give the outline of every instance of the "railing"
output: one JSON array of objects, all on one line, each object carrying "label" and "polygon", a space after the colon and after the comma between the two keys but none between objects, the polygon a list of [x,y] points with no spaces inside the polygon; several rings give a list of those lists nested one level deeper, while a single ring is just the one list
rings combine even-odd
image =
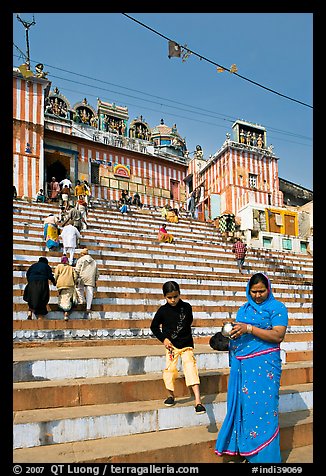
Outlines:
[{"label": "railing", "polygon": [[130,138],[110,132],[99,131],[90,126],[76,124],[72,124],[72,135],[79,137],[86,138],[90,140],[112,146],[147,154],[164,157],[169,160],[179,161],[185,165],[185,160],[183,157],[175,156],[166,152],[162,152],[154,147],[153,143],[142,139]]}]

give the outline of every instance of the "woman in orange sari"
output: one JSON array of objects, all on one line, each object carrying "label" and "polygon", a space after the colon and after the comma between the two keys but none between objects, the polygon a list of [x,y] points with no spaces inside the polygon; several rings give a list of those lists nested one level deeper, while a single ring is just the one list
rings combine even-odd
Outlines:
[{"label": "woman in orange sari", "polygon": [[171,223],[178,223],[179,221],[178,217],[174,209],[171,208],[171,209],[167,211],[166,218],[167,221]]},{"label": "woman in orange sari", "polygon": [[174,239],[173,235],[168,233],[166,229],[166,225],[164,223],[159,230],[158,235],[158,241],[161,242],[166,242],[171,243],[175,240]]}]

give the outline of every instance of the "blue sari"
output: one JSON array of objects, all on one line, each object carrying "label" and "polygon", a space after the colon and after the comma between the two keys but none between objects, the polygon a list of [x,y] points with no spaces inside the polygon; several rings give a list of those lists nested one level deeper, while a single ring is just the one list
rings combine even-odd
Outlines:
[{"label": "blue sari", "polygon": [[[247,333],[236,339],[230,341],[230,375],[228,384],[227,407],[227,414],[217,437],[215,453],[220,456],[224,454],[235,455],[239,454],[245,457],[249,463],[281,463],[279,432],[279,422],[278,413],[281,370],[280,345],[276,343],[268,342]],[[247,303],[240,307],[236,317],[236,321],[246,323],[264,329],[271,329],[275,326],[288,326],[288,313],[285,305],[274,298],[269,280],[269,293],[267,299],[260,304],[255,303],[249,292],[249,281],[246,289]]]}]

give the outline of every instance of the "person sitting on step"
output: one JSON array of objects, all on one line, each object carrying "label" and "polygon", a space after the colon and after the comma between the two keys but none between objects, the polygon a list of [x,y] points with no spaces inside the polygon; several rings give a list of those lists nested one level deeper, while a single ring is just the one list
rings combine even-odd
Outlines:
[{"label": "person sitting on step", "polygon": [[174,239],[173,235],[167,232],[166,228],[166,224],[162,224],[159,230],[158,235],[158,241],[163,243],[166,242],[171,243],[175,240]]}]

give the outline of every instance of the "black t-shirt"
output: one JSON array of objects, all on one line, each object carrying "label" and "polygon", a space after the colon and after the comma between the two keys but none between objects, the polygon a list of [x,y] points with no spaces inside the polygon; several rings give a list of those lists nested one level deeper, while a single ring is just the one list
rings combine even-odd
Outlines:
[{"label": "black t-shirt", "polygon": [[152,321],[150,328],[154,335],[162,342],[167,338],[171,341],[174,346],[179,349],[186,347],[194,347],[194,344],[192,335],[191,326],[193,319],[192,307],[189,303],[185,302],[180,299],[176,306],[172,306],[167,303],[161,306],[156,313]]}]

